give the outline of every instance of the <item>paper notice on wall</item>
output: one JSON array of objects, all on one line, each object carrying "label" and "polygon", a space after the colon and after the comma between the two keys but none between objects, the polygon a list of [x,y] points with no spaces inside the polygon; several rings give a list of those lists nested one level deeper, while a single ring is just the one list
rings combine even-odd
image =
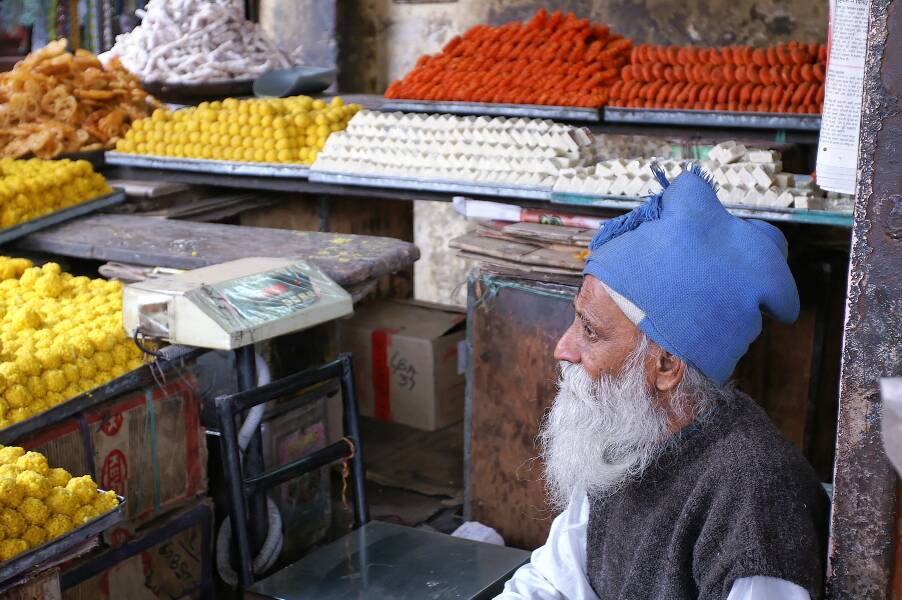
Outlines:
[{"label": "paper notice on wall", "polygon": [[824,104],[816,168],[817,182],[821,188],[831,191],[851,194],[855,193],[860,122],[869,10],[869,0],[831,0],[829,50]]}]

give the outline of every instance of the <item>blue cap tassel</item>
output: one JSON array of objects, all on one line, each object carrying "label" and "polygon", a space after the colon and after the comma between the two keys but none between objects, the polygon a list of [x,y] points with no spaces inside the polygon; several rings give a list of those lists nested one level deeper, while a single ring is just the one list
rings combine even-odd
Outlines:
[{"label": "blue cap tassel", "polygon": [[[661,214],[663,194],[670,184],[662,168],[656,162],[651,165],[651,171],[661,186],[661,192],[648,196],[646,202],[627,213],[605,222],[593,238],[589,245],[589,249],[593,251],[605,243],[623,234],[633,230],[645,222],[659,219]],[[688,171],[700,177],[717,193],[718,187],[712,175],[706,172],[696,162],[688,165]]]},{"label": "blue cap tassel", "polygon": [[605,222],[593,238],[589,245],[589,249],[593,251],[605,243],[623,234],[633,230],[642,223],[660,218],[663,195],[670,183],[663,170],[657,163],[653,163],[651,169],[653,174],[662,187],[661,191],[648,197],[646,202],[627,213]]}]

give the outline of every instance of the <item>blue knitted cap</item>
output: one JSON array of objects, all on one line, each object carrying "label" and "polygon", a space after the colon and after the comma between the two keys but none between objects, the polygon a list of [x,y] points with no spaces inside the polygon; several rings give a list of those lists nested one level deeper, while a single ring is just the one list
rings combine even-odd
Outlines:
[{"label": "blue knitted cap", "polygon": [[591,252],[584,269],[584,275],[592,275],[641,311],[637,325],[647,336],[669,352],[693,365],[717,384],[724,384],[751,343],[759,334],[762,326],[762,312],[782,322],[793,322],[799,315],[798,291],[786,260],[788,244],[780,229],[762,221],[740,219],[730,214],[718,200],[713,182],[697,167],[683,172],[670,183],[656,166],[653,170],[664,190],[633,211],[605,223],[588,246]]}]

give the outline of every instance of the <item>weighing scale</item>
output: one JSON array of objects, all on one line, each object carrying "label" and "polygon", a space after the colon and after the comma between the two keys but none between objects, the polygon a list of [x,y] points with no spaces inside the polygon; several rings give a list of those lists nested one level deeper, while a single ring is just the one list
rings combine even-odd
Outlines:
[{"label": "weighing scale", "polygon": [[[186,346],[235,351],[239,391],[247,391],[258,387],[253,343],[296,332],[351,314],[353,309],[351,296],[318,268],[303,261],[280,258],[255,257],[246,258],[126,285],[123,291],[123,322],[126,330],[137,342],[140,337]],[[252,530],[256,535],[255,546],[261,546],[267,533],[266,500],[262,493],[250,498]],[[259,423],[247,448],[244,462],[247,475],[259,474],[264,470]]]},{"label": "weighing scale", "polygon": [[142,281],[125,286],[123,294],[123,320],[126,331],[132,336],[139,335],[181,345],[222,350],[236,350],[264,340],[298,331],[351,314],[353,310],[351,296],[317,268],[305,262],[288,259],[253,257]]}]

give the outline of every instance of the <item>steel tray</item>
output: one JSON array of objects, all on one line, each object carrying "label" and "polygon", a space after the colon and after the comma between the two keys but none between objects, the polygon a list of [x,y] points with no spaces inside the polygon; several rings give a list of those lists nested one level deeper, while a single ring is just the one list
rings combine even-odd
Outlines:
[{"label": "steel tray", "polygon": [[466,115],[480,115],[537,118],[543,118],[561,121],[578,121],[601,122],[601,110],[597,108],[589,108],[558,106],[469,102],[443,101],[428,101],[393,99],[386,99],[381,106],[382,110],[457,114]]},{"label": "steel tray", "polygon": [[167,170],[185,171],[242,176],[262,176],[282,178],[307,178],[310,169],[305,166],[294,166],[282,164],[260,163],[198,159],[175,158],[124,153],[109,151],[105,154],[107,164],[114,165]]},{"label": "steel tray", "polygon": [[58,556],[99,534],[110,527],[123,520],[126,501],[123,497],[117,495],[120,503],[116,508],[65,534],[0,564],[0,582],[4,582],[25,572],[42,563],[52,560]]},{"label": "steel tray", "polygon": [[627,123],[653,125],[667,125],[717,127],[732,127],[756,129],[819,131],[822,117],[815,115],[749,112],[663,109],[648,109],[613,107],[604,107],[604,121],[612,123]]},{"label": "steel tray", "polygon": [[[150,365],[145,365],[112,380],[104,385],[79,395],[32,417],[4,428],[0,430],[0,444],[8,445],[31,433],[60,422],[69,417],[116,396],[132,392],[142,387],[156,383]],[[169,346],[162,350],[169,367],[184,362],[198,356],[207,350],[180,346]]]},{"label": "steel tray", "polygon": [[[853,219],[851,213],[844,213],[816,210],[793,208],[759,208],[739,205],[723,204],[730,213],[743,218],[754,218],[763,220],[801,223],[833,226],[851,228]],[[646,201],[644,197],[601,195],[589,195],[565,192],[554,192],[551,196],[551,203],[630,210]]]},{"label": "steel tray", "polygon": [[205,100],[215,100],[228,97],[235,97],[252,96],[254,79],[234,79],[221,81],[190,83],[177,83],[154,81],[142,81],[142,88],[162,102],[188,104],[197,104]]},{"label": "steel tray", "polygon": [[0,244],[7,243],[40,230],[48,228],[87,214],[124,202],[126,197],[122,190],[115,189],[112,193],[97,198],[93,200],[81,203],[5,229],[0,229]]},{"label": "steel tray", "polygon": [[309,179],[313,182],[383,188],[394,188],[446,193],[543,200],[549,200],[551,196],[551,189],[546,189],[512,185],[497,185],[470,183],[446,180],[435,180],[411,177],[399,177],[349,174],[315,170],[311,170]]}]

